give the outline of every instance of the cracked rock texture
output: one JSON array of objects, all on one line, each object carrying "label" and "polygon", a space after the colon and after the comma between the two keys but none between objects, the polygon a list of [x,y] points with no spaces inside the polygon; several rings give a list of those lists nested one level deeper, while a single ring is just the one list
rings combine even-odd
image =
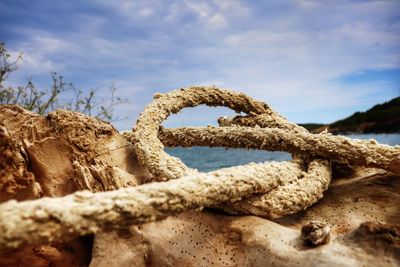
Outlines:
[{"label": "cracked rock texture", "polygon": [[[10,199],[23,200],[37,199],[43,197],[58,197],[70,194],[79,190],[90,190],[94,192],[116,189],[122,186],[133,186],[139,184],[147,175],[146,171],[138,165],[133,147],[125,141],[111,125],[102,121],[76,113],[64,111],[53,112],[46,116],[40,116],[13,105],[0,105],[0,120],[3,124],[0,128],[0,150],[2,167],[0,171],[0,185],[1,191],[0,200],[3,202]],[[51,243],[38,246],[27,245],[17,249],[1,250],[0,255],[0,266],[87,266],[91,260],[91,250],[94,236],[81,236],[66,242],[62,240],[55,240]],[[1,217],[7,220],[12,219]]]}]

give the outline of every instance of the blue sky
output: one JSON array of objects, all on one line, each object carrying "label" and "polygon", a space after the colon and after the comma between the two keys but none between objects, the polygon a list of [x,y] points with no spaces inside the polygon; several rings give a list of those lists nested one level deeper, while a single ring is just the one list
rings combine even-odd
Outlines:
[{"label": "blue sky", "polygon": [[[24,57],[18,70],[9,78],[8,83],[14,85],[25,83],[29,77],[40,87],[50,87],[50,71],[56,71],[80,89],[98,88],[99,97],[109,97],[107,86],[114,83],[118,95],[128,98],[130,103],[115,107],[115,115],[129,118],[113,123],[119,129],[130,129],[134,124],[138,115],[156,92],[166,92],[176,88],[192,85],[213,85],[245,92],[251,96],[267,103],[290,120],[297,122],[332,122],[400,95],[400,1],[302,1],[298,0],[248,1],[223,0],[219,1],[174,0],[168,1],[96,0],[79,1],[25,0],[0,0],[0,40],[4,41],[14,56],[23,51]],[[218,116],[234,114],[225,108],[201,108],[185,111],[168,119],[167,126],[201,125],[214,124]]]}]

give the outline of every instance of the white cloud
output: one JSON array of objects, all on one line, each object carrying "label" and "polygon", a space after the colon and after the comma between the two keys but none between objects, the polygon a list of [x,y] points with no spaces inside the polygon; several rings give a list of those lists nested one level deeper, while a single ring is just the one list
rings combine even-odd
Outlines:
[{"label": "white cloud", "polygon": [[154,10],[150,8],[143,8],[139,10],[139,15],[143,17],[148,17],[153,15],[154,14]]},{"label": "white cloud", "polygon": [[212,16],[207,20],[207,24],[211,27],[215,29],[218,29],[223,28],[228,26],[228,23],[224,17],[220,14],[216,14]]},{"label": "white cloud", "polygon": [[214,84],[242,91],[270,103],[281,112],[290,114],[325,108],[357,107],[373,101],[369,96],[381,91],[383,96],[393,95],[393,89],[387,84],[374,83],[358,85],[341,83],[337,78],[365,70],[391,69],[400,67],[400,14],[397,1],[323,1],[266,1],[248,2],[224,0],[220,1],[155,1],[118,0],[112,2],[103,0],[92,3],[105,8],[109,13],[105,14],[81,13],[73,31],[60,33],[57,29],[47,30],[35,29],[30,26],[14,29],[28,38],[16,46],[17,50],[25,51],[24,76],[30,71],[47,75],[50,70],[57,70],[71,77],[78,77],[78,83],[83,86],[103,86],[114,82],[122,94],[130,98],[132,104],[121,108],[120,112],[132,114],[131,120],[135,119],[139,111],[156,91],[167,91],[176,87],[194,84]]},{"label": "white cloud", "polygon": [[40,36],[35,36],[32,41],[38,46],[40,46],[42,51],[43,50],[49,53],[56,53],[62,51],[69,48],[69,47],[68,43],[64,40],[53,36],[49,36],[39,35]]}]

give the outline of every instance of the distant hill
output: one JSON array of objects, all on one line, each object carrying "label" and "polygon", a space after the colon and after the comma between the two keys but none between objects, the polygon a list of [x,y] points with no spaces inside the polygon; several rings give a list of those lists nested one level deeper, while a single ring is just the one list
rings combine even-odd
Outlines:
[{"label": "distant hill", "polygon": [[373,106],[372,108],[364,112],[357,112],[346,118],[330,124],[319,124],[315,123],[301,124],[302,126],[315,133],[320,132],[328,128],[328,131],[335,134],[352,132],[353,133],[400,133],[400,96],[387,102]]}]

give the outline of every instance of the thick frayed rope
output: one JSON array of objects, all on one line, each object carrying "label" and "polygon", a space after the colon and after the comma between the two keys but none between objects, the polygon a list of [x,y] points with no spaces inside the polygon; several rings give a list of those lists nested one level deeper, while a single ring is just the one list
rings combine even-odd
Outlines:
[{"label": "thick frayed rope", "polygon": [[[271,109],[264,103],[255,100],[241,93],[210,87],[191,87],[187,89],[176,90],[166,94],[158,94],[142,113],[139,118],[132,138],[140,163],[147,168],[149,172],[153,173],[153,180],[176,179],[198,171],[189,168],[178,159],[170,156],[164,152],[163,145],[158,136],[160,131],[163,143],[169,146],[174,146],[178,145],[185,146],[203,145],[213,147],[223,146],[224,147],[249,148],[246,137],[238,139],[237,131],[253,131],[254,128],[245,127],[187,128],[163,131],[160,125],[171,113],[176,113],[186,107],[192,107],[202,104],[213,106],[226,106],[238,112],[244,112],[257,116],[263,116],[264,121],[258,123],[256,128],[273,126],[277,129],[290,133],[309,133],[304,128],[289,122]],[[311,205],[321,198],[324,191],[328,188],[331,176],[330,165],[323,161],[315,161],[307,172],[302,172],[297,178],[289,184],[280,186],[269,193],[236,203],[232,206],[220,205],[227,211],[233,213],[247,213],[272,217],[280,216],[297,212]],[[283,150],[284,146],[278,139],[270,142]],[[218,131],[219,135],[208,134],[209,128]],[[295,156],[301,150],[290,150]],[[293,203],[288,205],[289,197]],[[261,149],[272,150],[265,146]],[[267,172],[264,177],[269,177]],[[304,161],[301,165],[307,165]],[[264,163],[268,168],[268,163]],[[297,194],[297,198],[292,197]]]},{"label": "thick frayed rope", "polygon": [[[319,200],[329,184],[331,175],[329,160],[367,166],[379,167],[400,174],[400,148],[380,145],[372,141],[353,141],[347,138],[331,136],[326,134],[312,135],[303,128],[289,122],[274,112],[264,103],[251,99],[243,94],[210,87],[192,87],[154,96],[155,100],[147,107],[138,120],[133,137],[126,135],[133,140],[140,163],[153,174],[148,181],[164,181],[103,193],[79,192],[60,198],[46,198],[23,202],[9,201],[0,205],[0,249],[18,248],[24,245],[35,245],[64,240],[87,234],[161,219],[167,216],[193,209],[218,206],[233,213],[250,213],[273,217],[278,217],[302,210]],[[296,160],[291,162],[251,164],[202,173],[189,168],[178,159],[170,156],[164,152],[162,143],[172,146],[178,145],[187,146],[197,145],[210,146],[237,147],[287,151],[292,153]],[[175,113],[186,107],[193,107],[201,104],[226,106],[238,112],[247,112],[248,116],[235,118],[231,120],[221,119],[221,124],[230,125],[225,127],[187,128],[177,129],[163,129],[159,126],[171,113]]]}]

